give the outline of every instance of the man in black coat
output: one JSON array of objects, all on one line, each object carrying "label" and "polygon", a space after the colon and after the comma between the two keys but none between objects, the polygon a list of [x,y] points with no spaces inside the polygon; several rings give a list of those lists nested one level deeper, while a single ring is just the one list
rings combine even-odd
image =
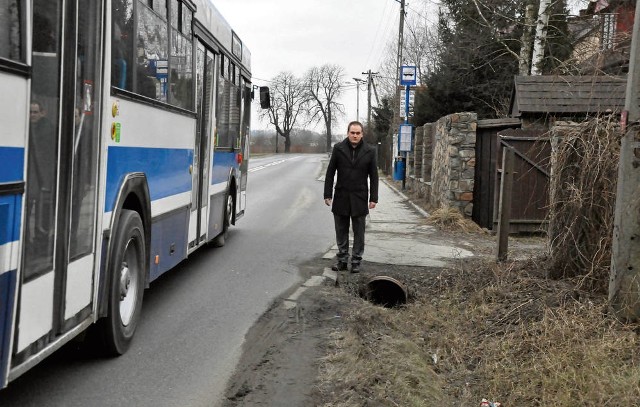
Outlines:
[{"label": "man in black coat", "polygon": [[[331,268],[336,271],[347,270],[349,255],[349,227],[350,221],[353,228],[354,240],[351,255],[351,272],[355,273],[359,272],[365,243],[365,221],[370,209],[374,209],[378,200],[378,178],[375,148],[369,145],[363,141],[363,127],[360,122],[354,121],[349,123],[347,137],[341,142],[334,145],[326,174],[324,188],[324,200],[326,205],[331,206],[334,217],[337,244],[338,248],[337,258],[338,262]],[[334,176],[337,171],[337,181],[333,192]]]}]

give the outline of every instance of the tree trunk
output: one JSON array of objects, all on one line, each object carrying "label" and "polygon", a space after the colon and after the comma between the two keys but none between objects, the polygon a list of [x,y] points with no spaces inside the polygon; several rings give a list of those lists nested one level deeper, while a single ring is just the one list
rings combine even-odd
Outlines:
[{"label": "tree trunk", "polygon": [[286,135],[285,138],[284,149],[284,153],[290,153],[291,140],[289,135]]},{"label": "tree trunk", "polygon": [[552,0],[540,0],[539,13],[537,24],[531,67],[531,75],[534,76],[541,75],[541,64],[544,57],[544,45],[546,40],[547,28],[549,17],[548,8]]},{"label": "tree trunk", "polygon": [[[332,133],[331,118],[329,117],[325,122],[325,126],[327,133],[327,152],[331,151],[332,135]],[[330,116],[330,111],[329,114]]]},{"label": "tree trunk", "polygon": [[522,36],[522,45],[520,54],[519,69],[519,75],[524,76],[528,76],[530,73],[530,69],[529,58],[531,57],[532,47],[532,38],[531,40],[532,29],[534,22],[534,8],[533,4],[529,4],[526,6],[525,25]]}]

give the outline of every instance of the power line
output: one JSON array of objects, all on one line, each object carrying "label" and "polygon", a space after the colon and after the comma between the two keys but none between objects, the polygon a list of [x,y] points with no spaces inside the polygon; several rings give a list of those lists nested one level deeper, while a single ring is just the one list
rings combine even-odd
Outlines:
[{"label": "power line", "polygon": [[258,80],[258,81],[270,83],[274,83],[276,82],[272,80],[268,80],[255,77],[251,77],[252,81]]},{"label": "power line", "polygon": [[388,4],[389,3],[385,2],[385,7],[382,12],[380,16],[380,20],[378,21],[377,28],[375,32],[375,36],[371,42],[371,47],[366,61],[367,65],[369,61],[374,48],[375,48],[378,39],[381,32],[381,27],[384,20],[386,20],[385,17]]},{"label": "power line", "polygon": [[386,32],[386,30],[381,30],[382,24],[386,20],[388,27],[388,22],[387,13],[389,2],[385,0],[385,6],[381,15],[380,20],[377,25],[378,29],[376,30],[374,39],[371,42],[371,47],[365,65],[368,65],[371,59],[371,56],[378,43],[379,36],[382,32]]},{"label": "power line", "polygon": [[[381,37],[380,42],[383,45],[379,45],[375,56],[371,58],[368,58],[368,65],[373,65],[373,61],[379,61],[383,60],[385,52],[389,51],[388,50],[391,39],[394,35],[393,31],[398,25],[399,16],[395,12],[392,18],[386,18],[386,25],[384,29],[384,33]],[[378,62],[377,66],[382,65]]]}]

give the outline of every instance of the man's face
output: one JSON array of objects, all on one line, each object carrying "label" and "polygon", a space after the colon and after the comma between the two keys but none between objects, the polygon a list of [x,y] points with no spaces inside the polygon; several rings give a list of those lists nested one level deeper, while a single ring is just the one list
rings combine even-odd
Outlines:
[{"label": "man's face", "polygon": [[354,124],[349,127],[348,132],[348,136],[349,140],[352,145],[357,145],[361,140],[363,136],[363,131],[361,126]]},{"label": "man's face", "polygon": [[37,104],[31,104],[30,107],[30,122],[32,123],[36,123],[41,119],[44,114],[42,111],[41,107]]}]

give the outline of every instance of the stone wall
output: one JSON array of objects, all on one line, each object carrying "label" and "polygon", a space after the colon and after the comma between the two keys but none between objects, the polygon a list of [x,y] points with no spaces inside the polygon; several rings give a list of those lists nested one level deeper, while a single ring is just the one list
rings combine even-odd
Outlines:
[{"label": "stone wall", "polygon": [[414,146],[413,152],[408,156],[407,178],[409,187],[428,199],[433,208],[444,207],[455,207],[468,216],[472,214],[474,180],[475,172],[475,153],[477,118],[477,114],[468,112],[448,115],[435,122],[416,129],[416,136],[413,143],[419,142],[420,146]]},{"label": "stone wall", "polygon": [[434,134],[435,126],[433,123],[429,123],[422,126],[423,132],[422,164],[422,171],[421,178],[426,182],[431,182],[431,175],[433,163],[433,156]]},{"label": "stone wall", "polygon": [[423,172],[423,159],[422,161],[424,145],[423,141],[424,127],[420,127],[415,129],[413,152],[412,156],[413,160],[413,170],[412,175],[420,181],[424,181]]}]

